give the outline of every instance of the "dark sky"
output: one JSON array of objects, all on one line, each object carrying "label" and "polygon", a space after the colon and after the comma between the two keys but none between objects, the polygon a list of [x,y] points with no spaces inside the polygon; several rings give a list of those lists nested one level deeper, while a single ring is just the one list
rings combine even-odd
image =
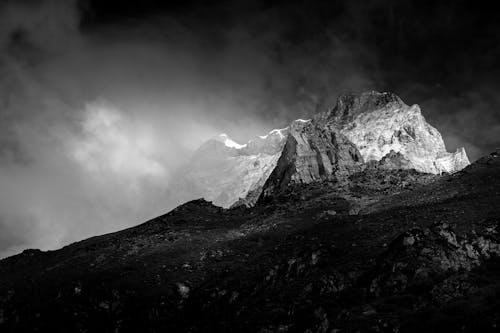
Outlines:
[{"label": "dark sky", "polygon": [[254,1],[0,0],[0,189],[0,257],[28,247],[54,248],[79,239],[129,226],[163,213],[178,203],[168,192],[169,181],[198,145],[214,134],[224,132],[241,141],[276,127],[283,127],[296,118],[306,118],[331,106],[340,93],[368,90],[393,91],[408,104],[419,104],[427,120],[441,132],[450,151],[464,145],[472,161],[500,146],[499,78],[500,34],[500,13],[493,5],[480,1],[346,1]]},{"label": "dark sky", "polygon": [[[277,112],[296,115],[329,107],[340,92],[368,89],[395,91],[408,103],[419,103],[431,122],[438,125],[451,150],[462,144],[468,148],[471,158],[475,159],[498,146],[500,112],[496,111],[499,103],[496,92],[500,83],[500,68],[497,64],[500,54],[500,12],[494,2],[466,1],[410,1],[388,0],[362,1],[165,1],[117,1],[95,1],[88,3],[82,24],[84,28],[92,29],[109,24],[133,25],[144,21],[162,31],[164,38],[176,38],[175,34],[163,30],[171,24],[178,24],[190,34],[176,37],[190,40],[202,47],[201,56],[207,56],[207,67],[226,48],[242,48],[241,54],[236,54],[250,68],[255,66],[265,86],[264,96],[258,96],[263,102],[259,112],[265,117],[273,117]],[[238,73],[238,68],[229,67],[231,72]],[[245,51],[250,53],[246,59]]]}]

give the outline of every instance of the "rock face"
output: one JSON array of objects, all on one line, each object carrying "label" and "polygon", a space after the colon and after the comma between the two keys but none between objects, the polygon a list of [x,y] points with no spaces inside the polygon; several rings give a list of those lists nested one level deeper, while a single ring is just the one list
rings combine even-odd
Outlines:
[{"label": "rock face", "polygon": [[342,134],[346,136],[359,150],[365,162],[373,160],[378,161],[392,151],[401,153],[404,157],[410,161],[413,168],[421,172],[437,174],[445,172],[453,173],[462,169],[470,163],[463,148],[458,149],[455,153],[448,153],[440,133],[425,120],[418,105],[407,106],[396,94],[389,93],[367,92],[358,96],[352,95],[345,95],[339,98],[335,107],[330,111],[319,116],[318,119],[337,126]]},{"label": "rock face", "polygon": [[342,134],[333,127],[312,121],[296,121],[291,125],[285,146],[275,168],[265,184],[262,192],[264,197],[284,189],[291,183],[309,183],[320,180],[332,180],[344,177],[356,171],[360,171],[363,160],[357,148]]},{"label": "rock face", "polygon": [[316,116],[309,120],[296,120],[286,128],[274,130],[243,145],[236,143],[224,134],[208,141],[197,151],[185,173],[185,178],[189,184],[182,186],[194,189],[196,193],[217,205],[226,207],[242,204],[249,206],[253,205],[263,193],[264,197],[281,190],[291,183],[309,183],[322,180],[345,180],[349,175],[359,171],[371,163],[377,162],[380,167],[390,169],[414,169],[420,172],[434,174],[453,173],[462,169],[470,164],[464,149],[460,148],[454,153],[448,153],[440,133],[425,120],[418,105],[407,106],[396,94],[371,91],[356,95],[349,94],[341,96],[333,108]]}]

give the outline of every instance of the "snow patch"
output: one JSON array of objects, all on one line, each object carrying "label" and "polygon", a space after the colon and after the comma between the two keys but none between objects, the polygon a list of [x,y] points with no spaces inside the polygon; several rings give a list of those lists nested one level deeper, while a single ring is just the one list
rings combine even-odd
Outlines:
[{"label": "snow patch", "polygon": [[278,134],[282,140],[285,136],[282,132],[288,130],[288,127],[284,127],[286,128],[277,129],[274,129],[269,132],[269,133],[265,135],[260,136],[258,137],[262,139],[266,139],[271,135]]},{"label": "snow patch", "polygon": [[283,130],[284,131],[288,129],[288,127],[280,129],[274,129],[268,133],[270,134],[268,135],[277,134],[280,136],[280,138],[284,138],[286,136],[283,134]]},{"label": "snow patch", "polygon": [[241,149],[247,146],[247,144],[241,145],[229,138],[227,134],[223,133],[218,136],[223,140],[224,145],[228,147],[237,149]]}]

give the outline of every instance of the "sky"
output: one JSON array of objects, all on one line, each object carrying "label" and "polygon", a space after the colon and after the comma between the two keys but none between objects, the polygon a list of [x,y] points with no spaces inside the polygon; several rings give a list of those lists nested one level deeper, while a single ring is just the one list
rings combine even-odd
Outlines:
[{"label": "sky", "polygon": [[369,90],[393,91],[408,104],[419,104],[426,119],[441,132],[450,152],[463,145],[472,161],[500,147],[500,66],[500,12],[480,1],[407,1],[403,0],[345,1],[262,1],[42,0],[0,0],[0,258],[28,248],[54,249],[81,239],[134,225],[164,213],[179,203],[168,191],[170,181],[198,146],[213,135],[224,132],[241,142],[275,128],[282,128],[295,118],[307,118],[332,106],[339,94]]}]

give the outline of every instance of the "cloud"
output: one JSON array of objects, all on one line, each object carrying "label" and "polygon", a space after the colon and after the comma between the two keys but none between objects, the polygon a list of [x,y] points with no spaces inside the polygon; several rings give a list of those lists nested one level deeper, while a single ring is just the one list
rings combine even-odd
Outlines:
[{"label": "cloud", "polygon": [[77,41],[74,37],[78,35],[79,15],[76,0],[44,0],[38,1],[20,0],[18,1],[5,1],[0,4],[0,47],[5,55],[16,58],[16,61],[22,61],[27,63],[40,61],[42,57],[48,56],[54,53],[62,51],[72,46],[73,43]]},{"label": "cloud", "polygon": [[86,115],[82,125],[83,131],[82,137],[74,141],[71,145],[71,154],[74,159],[90,172],[96,173],[105,178],[107,173],[118,174],[128,178],[135,179],[146,177],[165,178],[166,170],[157,157],[160,153],[159,143],[152,135],[151,127],[144,124],[139,124],[126,120],[121,112],[112,106],[102,102],[87,104],[85,110]]}]

